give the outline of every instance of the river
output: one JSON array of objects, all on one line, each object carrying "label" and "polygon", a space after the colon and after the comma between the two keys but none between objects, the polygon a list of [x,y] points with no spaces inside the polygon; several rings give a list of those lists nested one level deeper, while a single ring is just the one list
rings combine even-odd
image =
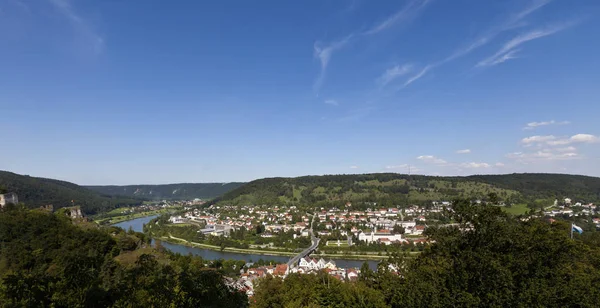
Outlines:
[{"label": "river", "polygon": [[[246,253],[224,252],[201,248],[175,244],[163,241],[162,246],[174,252],[184,255],[190,254],[200,256],[204,259],[208,260],[223,259],[243,260],[249,262],[258,261],[259,259],[270,260],[280,263],[287,263],[291,257],[253,254]],[[131,229],[137,232],[143,232],[143,225],[158,216],[154,215],[121,222],[114,225],[125,230]],[[338,267],[346,268],[359,267],[366,261],[340,259],[333,259]],[[371,269],[375,270],[377,266],[378,261],[369,260],[368,263]]]}]

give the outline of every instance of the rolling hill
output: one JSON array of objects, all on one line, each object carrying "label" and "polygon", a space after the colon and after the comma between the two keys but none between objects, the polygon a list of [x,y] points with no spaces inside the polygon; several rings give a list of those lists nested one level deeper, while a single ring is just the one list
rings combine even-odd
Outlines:
[{"label": "rolling hill", "polygon": [[560,199],[568,197],[578,201],[595,202],[600,201],[600,178],[575,175],[553,174],[517,174],[495,175],[478,175],[463,177],[443,177],[381,173],[379,174],[308,176],[293,178],[268,178],[250,182],[217,198],[213,201],[220,204],[240,205],[261,204],[286,204],[309,205],[341,205],[347,202],[377,202],[383,205],[392,205],[413,203],[426,204],[432,201],[449,200],[457,198],[486,199],[490,193],[496,193],[501,200],[511,203],[527,203],[542,199]]},{"label": "rolling hill", "polygon": [[81,206],[84,213],[88,215],[94,214],[99,212],[108,211],[121,206],[128,206],[141,204],[143,200],[139,198],[114,197],[98,193],[73,183],[58,180],[21,175],[5,171],[0,171],[0,188],[10,192],[15,192],[18,196],[20,202],[25,203],[28,207],[33,208],[45,205],[52,204],[55,209],[70,206],[73,204]]},{"label": "rolling hill", "polygon": [[117,186],[84,186],[87,188],[100,193],[113,196],[140,197],[147,199],[157,200],[161,200],[165,199],[170,200],[174,199],[181,200],[190,200],[195,198],[206,199],[211,199],[222,195],[243,185],[245,183],[239,183],[234,182],[230,183],[186,183],[176,184],[154,185],[139,185]]}]

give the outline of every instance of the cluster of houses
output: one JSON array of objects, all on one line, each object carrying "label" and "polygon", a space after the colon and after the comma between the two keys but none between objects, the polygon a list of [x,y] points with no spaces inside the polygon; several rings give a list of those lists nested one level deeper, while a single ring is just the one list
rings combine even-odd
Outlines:
[{"label": "cluster of houses", "polygon": [[559,205],[558,200],[555,200],[553,206],[549,208],[544,213],[544,215],[549,217],[564,216],[572,217],[583,216],[598,214],[598,210],[597,206],[592,203],[585,204],[580,202],[573,203],[570,198],[565,198],[563,202]]},{"label": "cluster of houses", "polygon": [[322,271],[341,281],[355,281],[358,277],[360,270],[355,268],[351,268],[347,269],[343,268],[338,268],[333,260],[326,261],[322,258],[318,260],[307,256],[307,257],[300,259],[297,267],[290,268],[285,264],[281,264],[256,267],[251,267],[253,264],[247,264],[248,269],[242,272],[239,279],[231,284],[238,289],[246,292],[248,296],[252,296],[254,293],[254,288],[255,280],[266,276],[267,275],[278,276],[284,278],[291,273],[308,274],[315,274],[320,271]]},{"label": "cluster of houses", "polygon": [[240,290],[244,291],[248,296],[252,296],[254,293],[254,283],[256,279],[262,278],[269,274],[273,276],[285,277],[288,273],[288,268],[287,264],[281,264],[257,267],[250,267],[253,264],[247,264],[246,267],[249,267],[245,272],[243,269],[240,277],[233,286]]},{"label": "cluster of houses", "polygon": [[[328,236],[337,230],[343,237],[353,234],[355,238],[366,243],[376,242],[385,244],[406,243],[407,239],[400,234],[393,234],[394,226],[402,226],[404,230],[403,235],[420,236],[426,228],[427,214],[432,213],[439,213],[451,206],[449,202],[434,202],[429,208],[415,205],[403,209],[395,208],[376,208],[376,203],[369,204],[376,209],[352,210],[351,203],[347,203],[346,207],[342,209],[335,208],[327,209],[322,208],[315,213],[314,225],[318,227],[314,231],[320,236]],[[229,226],[229,230],[242,228],[251,229],[258,225],[264,226],[264,231],[260,236],[265,238],[274,237],[283,232],[294,231],[295,235],[309,237],[309,230],[312,214],[299,212],[295,206],[270,207],[266,206],[219,206],[211,205],[207,210],[191,209],[182,217],[172,217],[172,223],[182,223],[191,221],[204,223],[208,226],[212,225]],[[228,232],[220,233],[227,236]],[[350,245],[354,244],[349,240]]]}]

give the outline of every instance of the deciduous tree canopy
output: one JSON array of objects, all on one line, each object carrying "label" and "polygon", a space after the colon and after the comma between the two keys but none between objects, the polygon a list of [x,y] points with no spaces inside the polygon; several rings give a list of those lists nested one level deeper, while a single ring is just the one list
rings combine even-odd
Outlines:
[{"label": "deciduous tree canopy", "polygon": [[128,232],[115,228],[102,229],[92,228],[84,229],[74,225],[69,218],[36,210],[6,209],[0,215],[0,306],[5,307],[243,307],[247,305],[247,295],[227,286],[221,273],[214,269],[205,267],[200,257],[174,255],[148,247],[149,239],[140,233]]}]

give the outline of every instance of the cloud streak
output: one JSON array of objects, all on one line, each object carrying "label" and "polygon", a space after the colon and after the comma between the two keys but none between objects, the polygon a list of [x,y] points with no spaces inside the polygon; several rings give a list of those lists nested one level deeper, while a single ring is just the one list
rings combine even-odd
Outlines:
[{"label": "cloud streak", "polygon": [[489,29],[481,36],[464,47],[457,50],[447,58],[441,62],[444,63],[466,55],[475,50],[487,44],[495,38],[496,36],[505,31],[513,29],[519,26],[524,18],[551,2],[549,0],[536,0],[538,1],[533,1],[524,9],[514,14],[510,15],[504,22]]},{"label": "cloud streak", "polygon": [[335,106],[339,106],[339,104],[337,100],[331,99],[327,99],[329,100],[325,100],[324,103],[330,105]]},{"label": "cloud streak", "polygon": [[365,31],[356,33],[352,33],[341,39],[328,44],[324,44],[318,40],[313,46],[314,52],[314,57],[320,61],[321,67],[319,75],[313,85],[313,90],[318,93],[324,82],[326,75],[328,65],[334,53],[347,45],[353,40],[377,34],[392,27],[396,24],[413,20],[418,14],[431,0],[410,0],[406,6],[392,15]]},{"label": "cloud streak", "polygon": [[[550,2],[550,0],[538,0],[530,3],[530,5],[515,14],[513,14],[502,23],[489,29],[481,36],[463,47],[458,49],[449,56],[442,60],[437,62],[431,63],[425,66],[423,70],[407,80],[404,85],[405,87],[424,76],[428,72],[446,63],[462,57],[487,44],[491,41],[498,35],[503,32],[514,28],[520,25],[521,21],[526,17],[539,9],[540,9]],[[495,59],[497,63],[496,64],[515,58],[518,50],[513,50],[515,51],[505,53],[501,56]]]},{"label": "cloud streak", "polygon": [[490,168],[491,166],[490,164],[482,162],[471,162],[467,163],[461,163],[459,166],[459,167],[472,169],[485,168]]},{"label": "cloud streak", "polygon": [[76,31],[86,39],[87,43],[91,45],[93,50],[94,54],[98,54],[102,53],[105,47],[105,42],[103,37],[98,34],[94,31],[89,23],[74,10],[69,0],[49,0],[51,4],[55,7],[57,11],[67,19],[68,19],[71,24]]},{"label": "cloud streak", "polygon": [[527,130],[531,130],[537,128],[537,127],[553,125],[566,125],[571,123],[568,121],[564,121],[558,122],[554,120],[549,120],[551,121],[533,122],[527,123],[525,127],[523,129]]},{"label": "cloud streak", "polygon": [[411,77],[407,80],[405,82],[403,85],[403,87],[405,87],[416,81],[422,77],[431,69],[435,67],[434,65],[427,65],[415,75]]},{"label": "cloud streak", "polygon": [[439,164],[444,164],[448,163],[444,160],[436,157],[432,155],[421,155],[416,158],[426,163]]},{"label": "cloud streak", "polygon": [[538,151],[536,152],[528,153],[518,152],[510,153],[505,156],[508,158],[513,159],[524,162],[531,162],[547,160],[565,160],[580,159],[581,157],[580,155],[574,152],[561,153],[557,154],[552,152],[546,151]]},{"label": "cloud streak", "polygon": [[542,136],[538,135],[524,138],[520,142],[526,146],[535,144],[542,145],[544,144],[552,146],[567,145],[575,143],[596,143],[600,142],[600,137],[594,135],[588,134],[577,134],[567,138],[558,138],[552,135]]},{"label": "cloud streak", "polygon": [[404,8],[380,22],[366,31],[361,34],[366,35],[371,35],[376,34],[385,30],[391,27],[395,24],[399,22],[407,22],[411,20],[416,17],[420,10],[422,10],[429,2],[429,0],[413,0],[408,2],[408,3]]},{"label": "cloud streak", "polygon": [[476,67],[480,67],[491,66],[502,63],[508,60],[516,58],[514,55],[519,51],[515,48],[527,42],[554,34],[571,26],[573,24],[566,24],[558,26],[554,26],[543,29],[537,29],[517,36],[505,43],[503,47],[491,56],[477,63]]},{"label": "cloud streak", "polygon": [[315,42],[314,47],[314,57],[318,59],[320,63],[321,68],[319,76],[313,85],[313,89],[318,92],[323,83],[329,63],[334,52],[338,50],[347,44],[353,36],[352,34],[342,39],[334,42],[326,46],[322,46],[322,42]]},{"label": "cloud streak", "polygon": [[471,153],[471,150],[469,149],[464,149],[460,150],[457,150],[456,153],[459,154],[467,154]]},{"label": "cloud streak", "polygon": [[377,79],[377,83],[382,87],[386,86],[389,83],[397,78],[401,76],[403,76],[410,72],[412,68],[412,64],[406,64],[401,66],[397,65],[393,67],[388,69]]}]

